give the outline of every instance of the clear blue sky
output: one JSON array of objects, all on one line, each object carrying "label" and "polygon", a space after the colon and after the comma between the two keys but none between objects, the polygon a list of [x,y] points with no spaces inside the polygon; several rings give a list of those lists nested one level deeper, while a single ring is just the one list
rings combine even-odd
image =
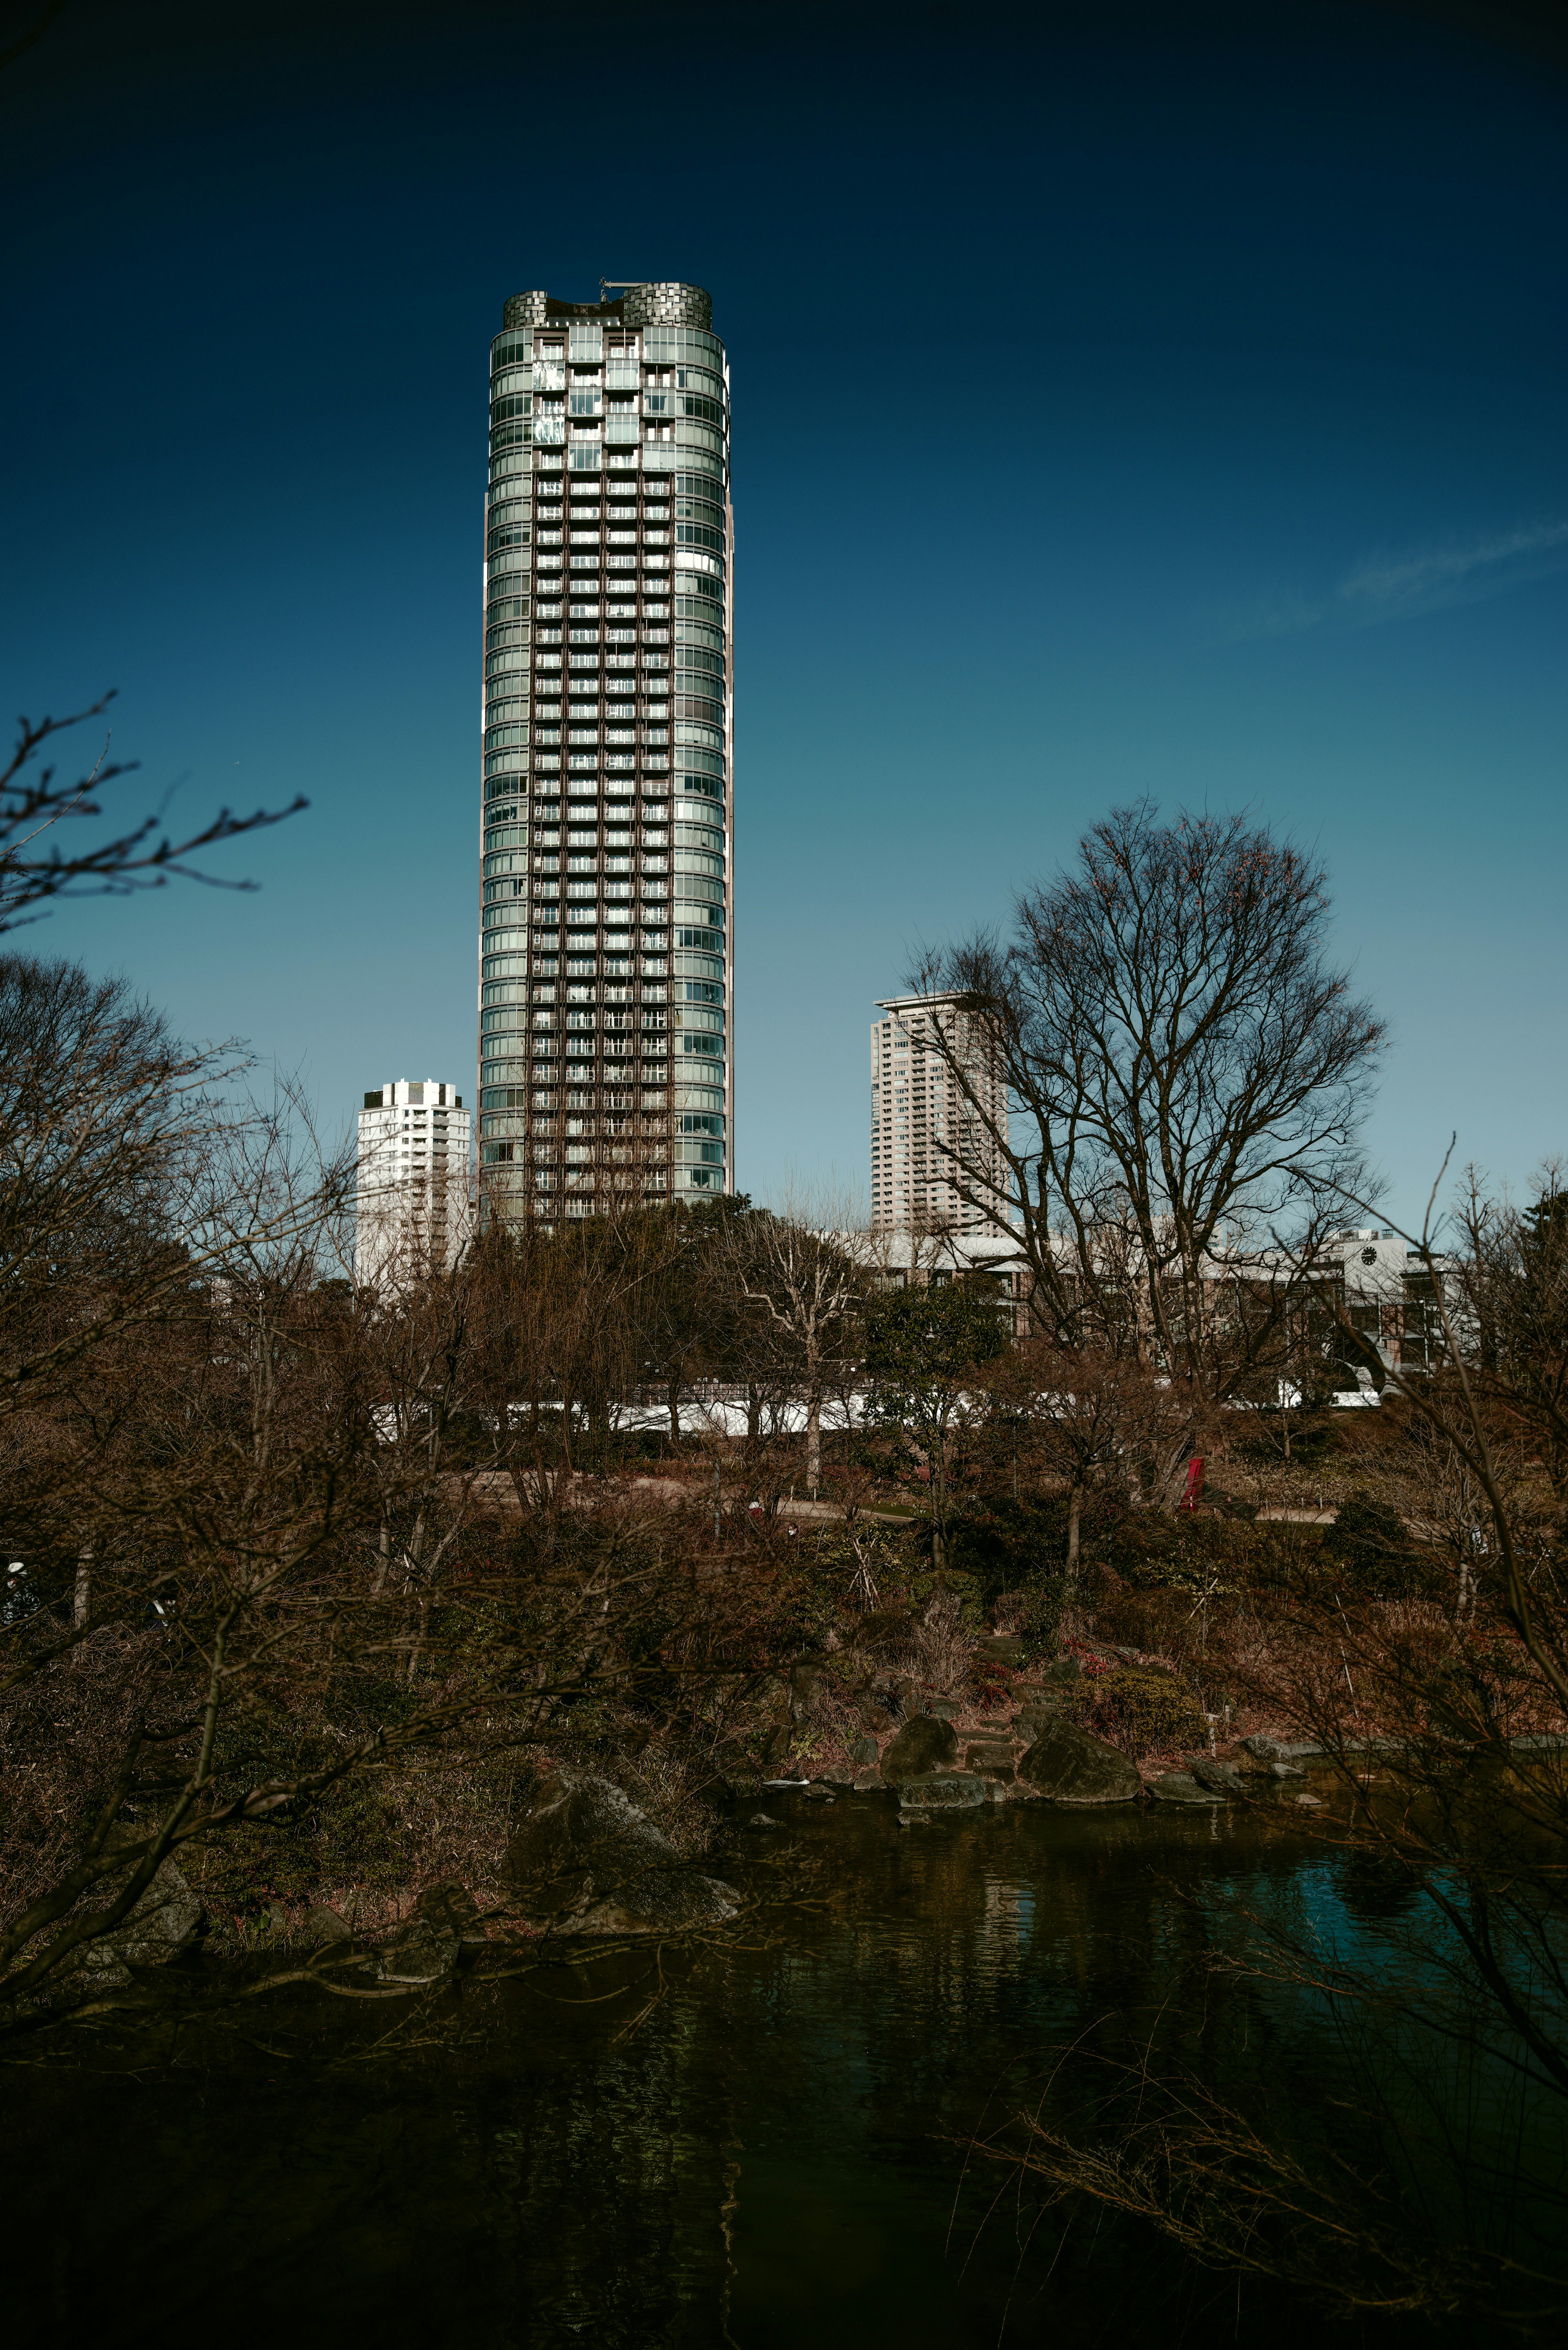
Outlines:
[{"label": "clear blue sky", "polygon": [[1006,919],[1012,888],[1068,857],[1083,827],[1117,798],[1249,807],[1327,858],[1342,950],[1394,1027],[1373,1138],[1397,1209],[1416,1208],[1447,1145],[1516,1178],[1567,1142],[1562,973],[1568,592],[1568,56],[1523,8],[1446,6],[820,7],[181,6],[68,5],[0,82],[5,105],[0,657],[7,708],[61,712],[116,685],[115,753],[140,759],[137,809],[177,783],[178,818],[307,795],[309,813],[213,862],[264,884],[254,897],[174,887],[154,900],[62,910],[28,943],[129,972],[189,1035],[237,1035],[307,1079],[330,1119],[393,1075],[473,1077],[481,521],[488,340],[514,289],[592,299],[599,276],[681,277],[711,288],[735,386],[738,1180],[764,1197],[794,1171],[866,1180],[866,1024],[916,941]]}]

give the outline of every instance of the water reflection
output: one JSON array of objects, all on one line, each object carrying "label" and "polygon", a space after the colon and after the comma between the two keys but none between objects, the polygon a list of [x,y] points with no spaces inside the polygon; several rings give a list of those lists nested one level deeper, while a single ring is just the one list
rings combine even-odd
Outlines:
[{"label": "water reflection", "polygon": [[[218,2324],[226,2338],[472,2345],[772,2345],[1031,2342],[1155,2344],[1265,2321],[1275,2344],[1324,2341],[1325,2328],[1260,2291],[1188,2272],[1164,2249],[1110,2221],[1061,2229],[993,2172],[966,2169],[959,2142],[1006,2114],[1064,2033],[1127,2033],[1161,2007],[1211,1929],[1181,1893],[1225,1888],[1258,1901],[1296,1881],[1304,1848],[1292,1831],[1225,1811],[1093,1818],[1006,1807],[900,1831],[893,1806],[874,1801],[820,1807],[778,1799],[814,1898],[692,1961],[675,1960],[666,1996],[630,2031],[646,1994],[643,1967],[562,1969],[497,1992],[455,1996],[420,2045],[370,2050],[386,2020],[327,2012],[309,2049],[282,2057],[262,2018],[249,2039],[185,2039],[161,2070],[11,2073],[2,2181],[11,2224],[10,2340],[179,2343]],[[1180,2021],[1200,2055],[1215,2017],[1197,2007]]]}]

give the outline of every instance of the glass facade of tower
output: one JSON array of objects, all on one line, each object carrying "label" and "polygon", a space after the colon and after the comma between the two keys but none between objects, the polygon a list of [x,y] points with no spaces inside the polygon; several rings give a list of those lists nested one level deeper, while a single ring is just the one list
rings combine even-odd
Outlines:
[{"label": "glass facade of tower", "polygon": [[628,288],[618,301],[573,306],[539,292],[511,298],[491,352],[490,473],[486,509],[480,1001],[480,1161],[487,1213],[554,1222],[641,1197],[701,1199],[732,1188],[732,541],[727,361],[701,288],[651,283]]}]

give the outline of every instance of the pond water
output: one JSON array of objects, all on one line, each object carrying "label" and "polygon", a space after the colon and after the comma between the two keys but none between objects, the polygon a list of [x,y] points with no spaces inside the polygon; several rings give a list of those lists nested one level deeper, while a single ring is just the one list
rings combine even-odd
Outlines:
[{"label": "pond water", "polygon": [[[439,2345],[737,2345],[1149,2344],[1271,2335],[1271,2350],[1339,2337],[1279,2291],[1199,2272],[1127,2221],[1043,2209],[1006,2169],[965,2158],[961,2142],[1041,2100],[1053,2046],[1074,2034],[1133,2035],[1175,1997],[1189,2054],[1233,2028],[1191,2002],[1189,1961],[1212,1933],[1203,1896],[1338,1901],[1334,1871],[1297,1825],[1226,1808],[1080,1815],[1012,1805],[902,1827],[892,1802],[767,1796],[788,1834],[738,1830],[718,1867],[764,1898],[750,1920],[715,1947],[670,1958],[661,1983],[647,1959],[554,1967],[506,1986],[455,1991],[421,2012],[304,1999],[151,2044],[96,2041],[77,2065],[9,2065],[0,2184],[5,2198],[8,2343],[273,2342]],[[1342,2061],[1322,2018],[1253,2011],[1242,2036],[1281,2075]]]}]

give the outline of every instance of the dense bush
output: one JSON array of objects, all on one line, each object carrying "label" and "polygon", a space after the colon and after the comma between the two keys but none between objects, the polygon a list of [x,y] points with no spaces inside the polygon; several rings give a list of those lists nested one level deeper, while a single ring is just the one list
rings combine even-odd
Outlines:
[{"label": "dense bush", "polygon": [[1324,1562],[1357,1597],[1380,1598],[1418,1596],[1432,1580],[1432,1565],[1417,1552],[1398,1512],[1372,1497],[1365,1489],[1357,1489],[1338,1510],[1336,1522],[1324,1540]]},{"label": "dense bush", "polygon": [[1201,1745],[1207,1741],[1207,1721],[1188,1686],[1171,1675],[1146,1668],[1125,1667],[1099,1677],[1085,1679],[1075,1693],[1075,1711],[1083,1723],[1137,1756],[1152,1748],[1180,1749]]},{"label": "dense bush", "polygon": [[1004,1592],[1023,1588],[1044,1574],[1059,1573],[1065,1560],[1067,1542],[1067,1504],[1065,1496],[992,1497],[969,1508],[951,1528],[949,1546],[954,1562],[975,1578],[988,1607]]}]

